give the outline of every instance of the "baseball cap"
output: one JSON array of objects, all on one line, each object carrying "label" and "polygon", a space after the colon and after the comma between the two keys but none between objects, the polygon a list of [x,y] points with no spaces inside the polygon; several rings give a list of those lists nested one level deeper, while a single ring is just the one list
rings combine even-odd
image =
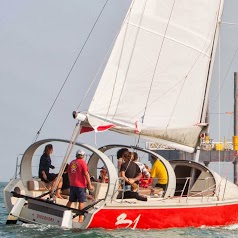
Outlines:
[{"label": "baseball cap", "polygon": [[79,155],[85,155],[85,152],[84,151],[79,149],[79,150],[76,151],[76,156]]}]

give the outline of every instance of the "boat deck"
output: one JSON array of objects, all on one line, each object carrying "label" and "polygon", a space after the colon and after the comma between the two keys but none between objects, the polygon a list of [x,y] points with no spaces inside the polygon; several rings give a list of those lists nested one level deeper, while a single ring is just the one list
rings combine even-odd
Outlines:
[{"label": "boat deck", "polygon": [[[206,205],[210,206],[212,205],[217,206],[215,205],[223,204],[224,202],[225,201],[220,201],[215,197],[179,197],[167,198],[163,198],[148,196],[148,201],[141,201],[134,199],[116,199],[112,201],[106,202],[105,207],[105,208],[116,207],[126,207],[129,209],[135,207],[144,207],[148,208],[161,207],[172,207],[174,206],[179,207],[198,206],[202,206]],[[237,202],[238,198],[237,200],[233,199],[231,201],[230,199],[230,204]],[[228,204],[227,200],[225,203]]]}]

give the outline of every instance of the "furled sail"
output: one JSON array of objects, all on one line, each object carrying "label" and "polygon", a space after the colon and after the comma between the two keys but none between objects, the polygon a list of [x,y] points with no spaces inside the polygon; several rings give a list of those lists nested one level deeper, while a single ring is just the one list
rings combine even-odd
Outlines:
[{"label": "furled sail", "polygon": [[211,74],[212,64],[219,21],[224,1],[218,0],[133,0],[121,29],[87,114],[87,121],[94,129],[99,127],[108,125],[111,130],[121,133],[138,136],[145,139],[158,142],[173,147],[192,152],[197,143],[199,135],[204,126],[203,115],[206,105],[205,101],[207,97],[209,83]]}]

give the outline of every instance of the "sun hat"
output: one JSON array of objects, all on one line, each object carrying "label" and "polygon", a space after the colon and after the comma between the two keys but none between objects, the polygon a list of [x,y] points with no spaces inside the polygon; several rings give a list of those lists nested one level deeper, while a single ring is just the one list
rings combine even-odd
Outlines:
[{"label": "sun hat", "polygon": [[76,151],[76,156],[79,155],[85,155],[85,152],[82,150],[80,149]]}]

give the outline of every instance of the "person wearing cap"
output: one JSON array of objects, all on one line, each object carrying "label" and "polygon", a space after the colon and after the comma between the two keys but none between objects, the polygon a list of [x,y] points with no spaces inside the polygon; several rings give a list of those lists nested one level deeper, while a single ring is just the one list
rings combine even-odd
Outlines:
[{"label": "person wearing cap", "polygon": [[[82,150],[78,150],[76,153],[76,159],[75,159],[69,164],[68,171],[70,182],[70,193],[69,200],[66,206],[70,207],[73,201],[74,202],[78,202],[78,209],[81,210],[84,208],[84,203],[86,200],[86,188],[88,187],[89,190],[93,190],[93,187],[90,180],[90,176],[88,172],[88,168],[86,163],[84,159],[85,152]],[[79,215],[79,222],[83,222],[83,215]]]}]

